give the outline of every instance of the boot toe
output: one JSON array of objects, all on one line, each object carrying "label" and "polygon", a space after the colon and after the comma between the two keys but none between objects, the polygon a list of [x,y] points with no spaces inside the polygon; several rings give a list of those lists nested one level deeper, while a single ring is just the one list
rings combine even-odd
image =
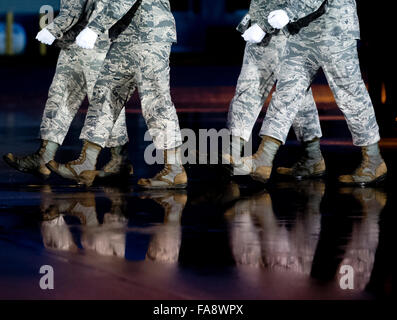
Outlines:
[{"label": "boot toe", "polygon": [[259,167],[254,171],[256,172],[251,173],[251,177],[255,180],[263,183],[267,183],[270,178],[272,170],[272,167],[268,166],[261,166],[263,167]]},{"label": "boot toe", "polygon": [[134,175],[134,169],[132,164],[130,164],[126,166],[127,170],[127,171],[131,176]]},{"label": "boot toe", "polygon": [[338,178],[339,182],[347,184],[350,184],[355,182],[352,175],[343,175]]},{"label": "boot toe", "polygon": [[143,186],[150,186],[151,184],[150,180],[145,178],[141,178],[137,183],[138,185]]},{"label": "boot toe", "polygon": [[79,176],[79,184],[83,184],[87,186],[88,187],[92,186],[96,177],[99,173],[99,171],[93,170],[86,170],[88,171],[83,171]]},{"label": "boot toe", "polygon": [[3,160],[11,167],[21,172],[25,172],[22,168],[21,169],[17,162],[17,158],[11,153],[9,153],[3,156]]},{"label": "boot toe", "polygon": [[277,169],[277,173],[281,175],[293,176],[293,172],[292,168],[280,167],[278,168]]},{"label": "boot toe", "polygon": [[79,182],[79,178],[77,175],[73,170],[74,169],[69,169],[67,165],[58,163],[53,160],[46,164],[46,167],[55,173],[63,178],[68,179]]},{"label": "boot toe", "polygon": [[15,158],[13,154],[11,153],[9,153],[5,155],[4,154],[3,159],[7,162],[15,162]]}]

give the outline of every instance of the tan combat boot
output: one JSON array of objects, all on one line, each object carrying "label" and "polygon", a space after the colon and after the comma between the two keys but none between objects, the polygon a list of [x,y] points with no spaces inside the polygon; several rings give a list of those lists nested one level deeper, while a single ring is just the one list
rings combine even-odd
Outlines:
[{"label": "tan combat boot", "polygon": [[56,173],[64,178],[73,180],[80,184],[91,186],[96,177],[99,173],[99,171],[95,170],[97,158],[102,148],[99,146],[88,141],[84,141],[83,147],[80,154],[79,158],[73,161],[63,164],[58,163],[53,160],[48,163],[47,166],[50,170]]},{"label": "tan combat boot", "polygon": [[240,163],[234,167],[234,175],[250,175],[255,180],[265,183],[269,180],[271,175],[273,163],[274,158],[281,144],[280,141],[268,136],[264,136],[258,150],[254,155],[247,157],[242,158]]},{"label": "tan combat boot", "polygon": [[40,148],[33,154],[22,157],[18,157],[10,153],[3,156],[4,161],[13,168],[21,172],[25,173],[29,173],[44,179],[48,178],[52,172],[45,166],[48,162],[54,159],[57,150],[59,146],[58,144],[47,140],[42,140]]},{"label": "tan combat boot", "polygon": [[378,144],[374,144],[366,147],[362,147],[362,160],[361,165],[357,168],[353,174],[349,175],[343,175],[339,177],[339,182],[343,184],[352,185],[358,185],[363,187],[383,181],[387,175],[387,167],[382,157],[381,157]]},{"label": "tan combat boot", "polygon": [[110,148],[111,156],[110,161],[99,171],[98,177],[103,178],[110,178],[124,176],[128,176],[133,175],[133,167],[131,163],[128,158],[128,144],[124,145]]},{"label": "tan combat boot", "polygon": [[232,167],[236,166],[240,163],[242,150],[244,145],[244,140],[240,137],[235,136],[231,136],[230,150],[227,152],[222,153],[222,164],[225,164],[233,166]]},{"label": "tan combat boot", "polygon": [[181,155],[181,151],[179,147],[175,149],[167,150],[164,151],[164,156],[165,164],[163,169],[157,174],[152,178],[147,179],[143,178],[138,181],[138,185],[143,188],[148,189],[183,189],[187,187],[187,175],[184,168],[182,164]]},{"label": "tan combat boot", "polygon": [[281,167],[277,168],[277,173],[281,175],[292,177],[299,180],[311,178],[316,178],[324,176],[326,169],[325,162],[322,156],[320,148],[320,139],[317,138],[311,141],[303,143],[304,153],[300,159],[290,168]]}]

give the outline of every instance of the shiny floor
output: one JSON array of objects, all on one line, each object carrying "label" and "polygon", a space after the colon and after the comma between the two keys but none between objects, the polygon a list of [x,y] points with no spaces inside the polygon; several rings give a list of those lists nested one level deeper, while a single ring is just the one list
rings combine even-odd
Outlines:
[{"label": "shiny floor", "polygon": [[[98,182],[90,190],[53,176],[46,183],[13,170],[0,161],[0,299],[369,299],[391,297],[394,274],[392,263],[395,259],[395,230],[396,194],[394,187],[397,144],[392,134],[382,141],[382,149],[390,174],[385,184],[369,188],[340,187],[335,178],[356,168],[360,158],[359,150],[351,146],[347,127],[332,103],[324,99],[320,113],[325,136],[322,147],[328,168],[327,178],[311,181],[287,181],[275,176],[266,187],[245,177],[231,180],[222,166],[188,165],[187,169],[190,179],[187,191],[141,191],[135,185],[139,177],[151,175],[160,167],[145,165],[143,158],[145,125],[139,112],[128,113],[129,133],[131,137],[130,155],[135,167],[135,176],[126,181]],[[37,148],[37,136],[44,96],[38,96],[27,109],[25,100],[1,98],[0,121],[1,153],[27,154]],[[185,99],[187,108],[180,113],[181,127],[194,128],[223,128],[226,114],[214,98],[228,100],[231,93],[223,88],[212,91],[210,99],[216,109],[203,113],[196,109],[188,110],[192,88],[179,88],[181,100]],[[56,157],[60,160],[74,159],[79,150],[78,135],[84,116],[82,112],[73,124],[65,143]],[[278,166],[291,164],[299,155],[299,149],[292,136],[290,142],[282,148],[276,160]],[[45,265],[51,266],[54,272],[54,290],[42,290],[40,268]],[[106,161],[106,153],[100,160],[100,165]],[[345,277],[352,270],[352,278]]]}]

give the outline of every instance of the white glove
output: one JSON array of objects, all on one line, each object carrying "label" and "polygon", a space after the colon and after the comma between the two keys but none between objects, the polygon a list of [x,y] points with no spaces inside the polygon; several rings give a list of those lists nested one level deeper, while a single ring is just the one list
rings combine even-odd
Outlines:
[{"label": "white glove", "polygon": [[79,47],[87,49],[93,49],[95,45],[96,41],[98,37],[98,34],[88,28],[85,28],[84,30],[80,32],[76,39],[76,43]]},{"label": "white glove", "polygon": [[242,37],[243,37],[245,41],[252,43],[259,43],[262,41],[266,34],[259,26],[258,24],[255,24],[249,28],[243,33]]},{"label": "white glove", "polygon": [[276,29],[281,29],[285,27],[289,22],[290,20],[287,14],[284,10],[277,10],[270,12],[270,13],[268,17],[268,21],[271,26]]},{"label": "white glove", "polygon": [[46,44],[47,45],[52,45],[53,43],[56,39],[46,28],[44,28],[37,34],[36,39],[42,43]]}]

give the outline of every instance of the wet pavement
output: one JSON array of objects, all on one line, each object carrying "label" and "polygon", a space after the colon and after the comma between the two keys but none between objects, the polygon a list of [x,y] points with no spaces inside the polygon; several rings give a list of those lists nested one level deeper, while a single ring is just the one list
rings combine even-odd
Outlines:
[{"label": "wet pavement", "polygon": [[[385,210],[388,195],[381,189],[344,188],[328,193],[326,183],[319,181],[278,182],[268,190],[256,186],[251,188],[230,182],[217,192],[207,187],[207,192],[179,191],[137,192],[133,190],[110,187],[95,187],[87,191],[71,186],[30,185],[1,188],[0,231],[0,248],[1,298],[97,298],[170,299],[363,299],[385,294],[391,289],[391,279],[380,279],[387,274],[375,272],[377,263],[391,263],[392,253],[385,251],[381,254],[382,222],[389,219],[390,210]],[[55,275],[55,291],[42,291],[39,286],[39,268],[44,265],[53,266]],[[341,266],[351,266],[354,271],[354,290],[341,290]]]},{"label": "wet pavement", "polygon": [[[342,188],[334,183],[337,173],[344,173],[355,166],[359,158],[358,152],[350,147],[323,146],[324,154],[329,163],[329,176],[325,180],[305,181],[281,181],[275,178],[266,188],[244,177],[231,182],[220,166],[187,166],[191,182],[187,191],[141,191],[134,185],[139,176],[151,174],[157,169],[144,164],[137,154],[142,151],[132,144],[130,154],[136,167],[136,177],[109,185],[98,184],[91,189],[75,186],[57,177],[52,177],[46,183],[14,171],[1,162],[0,207],[0,298],[45,299],[75,298],[146,299],[368,299],[391,294],[392,277],[391,262],[396,253],[392,250],[391,221],[395,212],[390,176],[385,185],[374,188]],[[33,150],[38,144],[30,137],[34,127],[14,129],[20,134],[2,139],[11,151]],[[45,291],[40,289],[40,268],[45,264],[54,268],[55,290]],[[354,271],[354,289],[342,290],[340,284],[342,266],[351,266]],[[298,151],[294,143],[282,149],[281,159],[292,162]],[[71,157],[78,151],[78,147],[68,143],[59,156]],[[394,149],[385,149],[386,160],[393,159]],[[139,117],[130,115],[130,122],[139,121]]]},{"label": "wet pavement", "polygon": [[[135,168],[135,175],[128,180],[96,184],[90,189],[82,188],[55,176],[44,182],[15,171],[0,161],[0,299],[313,299],[367,299],[391,297],[394,272],[392,264],[395,258],[395,230],[396,194],[394,187],[397,142],[392,133],[381,142],[382,150],[389,169],[389,177],[384,184],[371,188],[346,188],[336,184],[337,176],[354,170],[360,159],[360,151],[351,145],[346,125],[332,103],[325,99],[320,110],[325,137],[321,143],[329,174],[324,180],[306,181],[284,181],[275,176],[268,186],[259,185],[245,176],[231,181],[223,167],[215,165],[188,165],[189,187],[186,191],[142,191],[135,186],[138,178],[154,174],[161,167],[145,165],[142,155],[149,142],[143,142],[146,129],[142,116],[137,112],[129,112],[128,117],[130,141],[129,154]],[[45,96],[38,95],[28,108],[22,99],[2,100],[0,112],[0,131],[1,153],[28,154],[38,147],[37,135]],[[224,106],[202,112],[197,105],[180,113],[181,126],[197,131],[201,128],[224,128],[226,116]],[[85,113],[80,113],[73,123],[70,132],[56,159],[65,161],[77,157],[80,145],[78,137]],[[290,142],[281,149],[276,161],[276,165],[290,165],[299,155],[299,149],[292,136]],[[41,290],[40,285],[40,267],[50,265],[54,271],[54,290]],[[223,87],[218,91],[214,88],[210,99],[216,107],[219,96],[225,101],[225,91]],[[353,272],[353,288],[344,288],[346,270]],[[187,103],[192,89],[179,88],[181,99]],[[99,160],[100,167],[109,155],[105,153]],[[259,143],[254,137],[254,147]]]}]

